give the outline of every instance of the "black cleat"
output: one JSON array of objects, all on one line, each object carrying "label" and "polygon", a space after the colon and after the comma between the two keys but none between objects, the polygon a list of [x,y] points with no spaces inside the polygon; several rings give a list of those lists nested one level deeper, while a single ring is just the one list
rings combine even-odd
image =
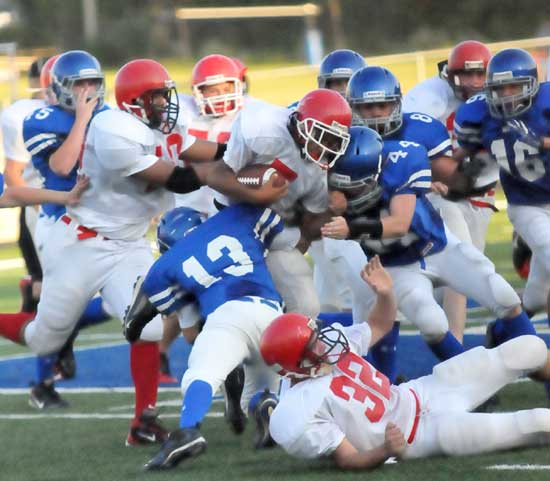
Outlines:
[{"label": "black cleat", "polygon": [[76,362],[73,347],[74,342],[79,331],[75,331],[67,340],[58,353],[58,358],[54,365],[54,370],[56,374],[56,380],[61,379],[71,379],[75,377],[76,373]]},{"label": "black cleat", "polygon": [[123,333],[126,339],[131,343],[135,342],[140,338],[143,328],[156,316],[158,312],[141,289],[141,287],[145,279],[145,276],[139,276],[136,280],[133,290],[133,296],[131,304],[127,307],[124,318],[123,325]]},{"label": "black cleat", "polygon": [[54,384],[47,384],[43,382],[32,386],[29,401],[29,405],[40,410],[49,409],[65,408],[69,406],[69,403],[63,399],[55,389]]},{"label": "black cleat", "polygon": [[493,320],[488,323],[486,327],[485,344],[484,348],[490,349],[494,348],[498,346],[498,343],[494,335],[493,329],[496,323],[497,322]]},{"label": "black cleat", "polygon": [[157,421],[158,415],[156,411],[152,409],[144,409],[139,419],[140,422],[138,426],[131,428],[126,440],[126,446],[145,445],[165,442],[168,437],[168,430]]},{"label": "black cleat", "polygon": [[267,389],[258,397],[257,402],[252,398],[250,405],[249,412],[249,416],[255,420],[256,424],[256,429],[253,444],[256,449],[261,449],[275,446],[276,444],[269,432],[269,422],[271,414],[278,403],[278,398]]},{"label": "black cleat", "polygon": [[207,442],[198,429],[192,428],[180,429],[170,432],[168,439],[163,445],[158,453],[148,462],[144,466],[144,470],[161,470],[174,468],[182,461],[189,458],[196,457],[203,453],[207,447]]},{"label": "black cleat", "polygon": [[243,367],[239,365],[229,373],[224,383],[225,393],[224,399],[225,399],[224,415],[232,430],[236,434],[240,434],[244,432],[247,420],[246,416],[241,407],[240,403],[244,385],[244,371]]}]

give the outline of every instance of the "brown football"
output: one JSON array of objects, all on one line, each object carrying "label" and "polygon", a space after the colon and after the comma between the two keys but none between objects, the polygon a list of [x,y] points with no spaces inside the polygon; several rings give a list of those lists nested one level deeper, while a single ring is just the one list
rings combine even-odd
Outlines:
[{"label": "brown football", "polygon": [[276,169],[267,164],[252,164],[246,166],[237,173],[237,178],[239,182],[253,188],[258,188],[268,181],[273,175],[277,175],[274,181],[274,186],[282,186],[285,181],[284,177],[278,173]]}]

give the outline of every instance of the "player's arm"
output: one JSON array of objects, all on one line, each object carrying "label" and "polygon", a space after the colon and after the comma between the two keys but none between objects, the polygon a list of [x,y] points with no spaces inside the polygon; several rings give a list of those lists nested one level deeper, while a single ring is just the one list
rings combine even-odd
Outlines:
[{"label": "player's arm", "polygon": [[86,133],[87,126],[92,117],[95,108],[99,100],[98,96],[88,100],[89,88],[85,88],[78,93],[76,101],[75,121],[67,137],[59,147],[49,158],[49,166],[55,174],[62,176],[68,176],[74,168],[80,156]]},{"label": "player's arm", "polygon": [[361,271],[361,278],[368,284],[376,295],[376,303],[369,313],[368,323],[371,330],[371,340],[370,345],[374,345],[391,330],[397,315],[397,304],[393,288],[393,282],[390,274],[384,268],[381,263],[379,256],[375,255]]},{"label": "player's arm", "polygon": [[18,186],[24,186],[25,182],[23,178],[23,172],[27,164],[25,162],[21,162],[14,159],[8,158],[6,156],[5,162],[4,175],[5,181],[7,186],[13,187]]},{"label": "player's arm", "polygon": [[382,446],[367,451],[359,452],[345,437],[333,453],[333,458],[336,463],[341,469],[350,470],[366,470],[375,468],[385,462],[390,457],[395,456],[400,457],[406,449],[406,442],[402,433],[399,428],[392,423],[388,423],[385,432],[385,440]]},{"label": "player's arm", "polygon": [[87,178],[81,177],[77,182],[71,191],[67,192],[21,186],[16,186],[8,187],[0,197],[0,208],[34,205],[45,203],[51,203],[71,206],[78,204],[81,196],[88,186],[89,182]]},{"label": "player's arm", "polygon": [[180,159],[189,162],[207,162],[221,159],[226,151],[226,145],[197,138],[190,147],[180,154]]},{"label": "player's arm", "polygon": [[416,194],[396,194],[390,201],[390,214],[382,219],[377,219],[369,218],[364,216],[352,218],[349,220],[341,216],[335,217],[321,228],[322,235],[326,237],[338,239],[356,239],[366,234],[371,238],[376,239],[400,236],[405,235],[409,230],[414,213],[416,202]]},{"label": "player's arm", "polygon": [[163,187],[170,191],[181,194],[189,193],[198,189],[202,186],[206,184],[206,180],[209,170],[213,167],[214,163],[198,163],[183,167],[179,167],[160,159],[145,169],[133,174],[134,177],[141,179],[154,186]]},{"label": "player's arm", "polygon": [[267,205],[274,203],[286,194],[288,189],[288,183],[286,182],[280,186],[273,186],[274,182],[277,180],[277,176],[272,176],[269,181],[257,189],[251,188],[239,182],[235,173],[224,161],[214,163],[207,176],[207,185],[236,201]]}]

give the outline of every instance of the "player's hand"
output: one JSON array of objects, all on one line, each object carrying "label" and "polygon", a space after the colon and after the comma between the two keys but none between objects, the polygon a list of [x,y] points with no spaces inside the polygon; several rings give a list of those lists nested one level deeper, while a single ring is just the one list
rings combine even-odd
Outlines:
[{"label": "player's hand", "polygon": [[361,272],[361,277],[371,288],[377,295],[384,295],[392,293],[393,285],[393,281],[391,276],[383,266],[378,255],[375,255],[365,266]]},{"label": "player's hand", "polygon": [[267,183],[263,184],[259,189],[255,190],[250,189],[252,194],[254,203],[269,205],[276,202],[287,194],[288,190],[288,181],[284,180],[277,174],[273,174]]},{"label": "player's hand", "polygon": [[447,185],[441,182],[437,181],[431,183],[431,187],[430,188],[431,192],[444,196],[448,194],[449,189]]},{"label": "player's hand", "polygon": [[72,190],[67,193],[67,197],[66,204],[68,206],[73,206],[77,205],[80,201],[80,199],[85,190],[89,187],[89,178],[83,175],[78,175],[76,183]]},{"label": "player's hand", "polygon": [[389,422],[386,426],[385,430],[385,434],[384,447],[387,451],[388,457],[393,456],[398,457],[402,456],[407,446],[404,436],[400,429],[393,423]]},{"label": "player's hand", "polygon": [[535,148],[539,151],[543,150],[544,145],[544,141],[543,137],[538,135],[531,129],[521,120],[508,120],[505,129],[509,132],[515,132],[520,140],[526,144]]},{"label": "player's hand", "polygon": [[320,228],[322,236],[335,239],[344,239],[348,238],[350,232],[349,227],[345,218],[341,216],[336,217],[332,217],[332,221],[325,224]]},{"label": "player's hand", "polygon": [[345,196],[342,192],[338,191],[329,191],[329,207],[330,211],[336,215],[341,215],[345,213],[347,209],[347,200]]},{"label": "player's hand", "polygon": [[[75,114],[76,119],[83,121],[87,124],[90,120],[97,105],[99,101],[99,97],[93,93],[91,91],[90,87],[86,87],[79,92],[76,97]],[[91,95],[93,98],[88,99]]]}]

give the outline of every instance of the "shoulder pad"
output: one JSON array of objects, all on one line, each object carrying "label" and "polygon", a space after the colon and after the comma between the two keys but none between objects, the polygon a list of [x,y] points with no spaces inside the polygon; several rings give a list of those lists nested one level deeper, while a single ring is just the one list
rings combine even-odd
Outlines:
[{"label": "shoulder pad", "polygon": [[115,136],[143,145],[155,145],[155,140],[153,131],[145,124],[129,113],[119,110],[112,109],[99,112],[94,118],[90,127],[102,133],[106,133]]}]

